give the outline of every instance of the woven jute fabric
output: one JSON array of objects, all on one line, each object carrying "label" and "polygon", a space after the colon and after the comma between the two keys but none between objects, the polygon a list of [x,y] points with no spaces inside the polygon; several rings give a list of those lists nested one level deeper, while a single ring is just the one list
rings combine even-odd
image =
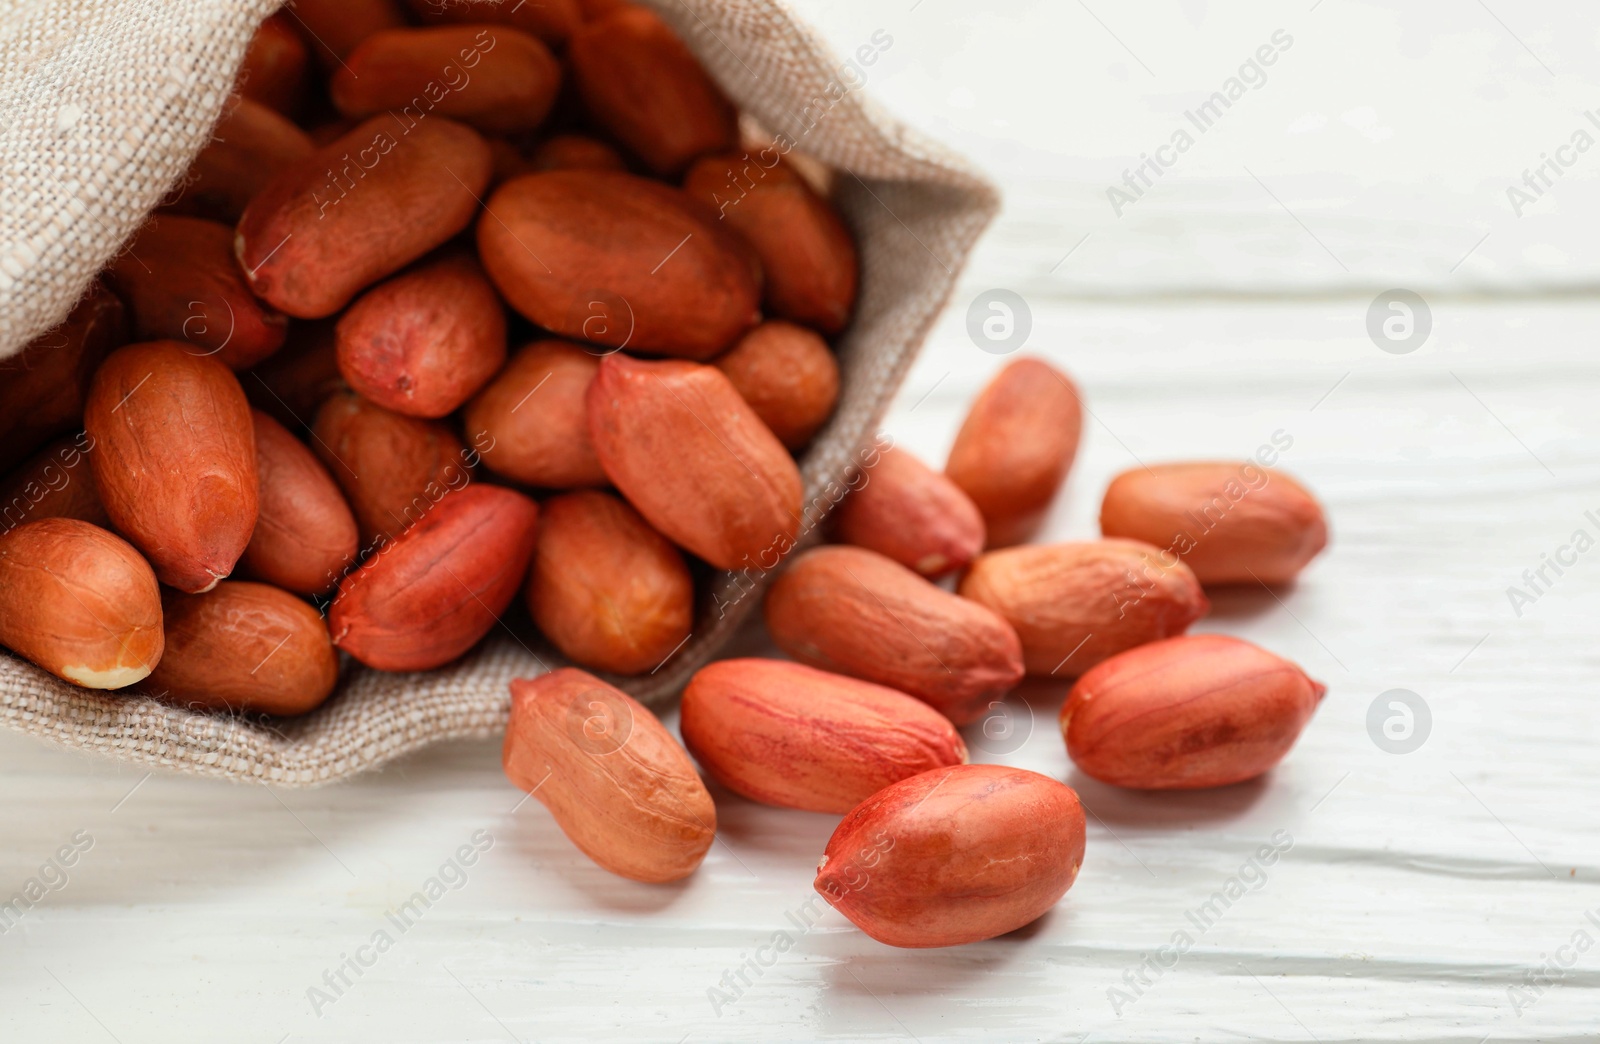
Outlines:
[{"label": "woven jute fabric", "polygon": [[[0,0],[0,358],[57,324],[207,142],[256,25],[278,5],[270,0],[48,0],[32,4]],[[967,254],[999,205],[994,189],[965,162],[895,121],[868,99],[873,66],[894,42],[881,30],[845,57],[834,53],[784,5],[770,0],[673,0],[654,4],[751,120],[770,136],[769,149],[813,157],[834,171],[834,199],[859,241],[862,275],[858,312],[838,346],[842,388],[837,412],[800,462],[808,503],[802,542],[814,541],[954,283]],[[338,690],[322,708],[302,718],[271,720],[191,712],[150,698],[79,690],[0,652],[0,723],[64,746],[211,777],[302,787],[338,780],[441,739],[493,736],[508,720],[510,679],[538,674],[560,662],[521,626],[508,623],[461,661],[434,672],[388,675],[346,661]],[[710,660],[758,605],[767,575],[713,576],[689,642],[655,674],[618,683],[649,704],[671,698],[694,671]]]}]

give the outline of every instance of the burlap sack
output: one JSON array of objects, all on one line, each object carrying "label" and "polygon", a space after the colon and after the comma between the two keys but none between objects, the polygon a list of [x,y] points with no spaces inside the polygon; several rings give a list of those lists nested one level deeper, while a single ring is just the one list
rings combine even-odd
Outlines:
[{"label": "burlap sack", "polygon": [[[206,143],[257,23],[279,5],[275,0],[43,0],[0,17],[0,358],[56,324]],[[843,385],[837,413],[802,460],[811,539],[947,297],[969,250],[998,207],[994,189],[967,164],[878,111],[862,89],[893,37],[881,30],[843,60],[777,0],[675,0],[655,5],[743,110],[779,139],[836,170],[836,201],[861,244],[862,276],[858,315],[838,346]],[[193,713],[150,699],[78,690],[19,660],[0,653],[0,722],[67,747],[213,777],[297,786],[338,780],[440,739],[494,735],[508,718],[510,678],[540,673],[559,659],[501,629],[466,659],[444,669],[420,674],[384,674],[347,661],[338,691],[321,709],[300,719],[268,720]],[[718,577],[687,645],[654,675],[621,683],[646,703],[670,698],[759,604],[763,577]]]}]

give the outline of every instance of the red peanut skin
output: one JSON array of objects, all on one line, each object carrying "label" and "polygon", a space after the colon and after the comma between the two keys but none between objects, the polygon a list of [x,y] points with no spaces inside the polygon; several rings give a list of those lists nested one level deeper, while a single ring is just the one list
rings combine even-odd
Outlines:
[{"label": "red peanut skin", "polygon": [[537,37],[511,27],[478,25],[383,30],[370,35],[354,48],[328,82],[332,100],[343,116],[359,118],[389,110],[452,117],[489,135],[528,132],[542,124],[555,100],[561,79],[561,66]]},{"label": "red peanut skin", "polygon": [[448,494],[416,523],[345,578],[329,610],[329,628],[335,644],[368,666],[387,671],[416,671],[437,668],[465,654],[493,627],[522,584],[533,549],[538,509],[531,499],[504,488],[475,484]]},{"label": "red peanut skin", "polygon": [[149,221],[106,272],[112,287],[127,303],[133,335],[142,340],[166,339],[188,341],[200,353],[212,355],[232,369],[241,370],[257,364],[282,346],[287,332],[287,317],[259,300],[251,291],[231,252],[232,232],[228,226],[205,219],[164,214]]},{"label": "red peanut skin", "polygon": [[830,839],[813,886],[828,902],[871,937],[889,945],[911,948],[952,946],[989,939],[1027,925],[1051,909],[1073,884],[1083,861],[1086,820],[1076,792],[1060,782],[1031,771],[987,764],[936,769],[895,783],[866,799],[843,819]]},{"label": "red peanut skin", "polygon": [[594,676],[573,668],[561,668],[535,679],[512,680],[511,716],[502,753],[507,778],[547,807],[565,834],[597,865],[620,876],[647,883],[678,881],[697,870],[715,837],[716,809],[687,754],[647,708]]},{"label": "red peanut skin", "polygon": [[877,461],[864,472],[864,483],[845,497],[833,515],[834,535],[839,541],[878,552],[933,580],[965,568],[984,549],[985,523],[977,507],[961,488],[907,451],[890,446],[880,453]]},{"label": "red peanut skin", "polygon": [[331,395],[319,409],[312,427],[312,447],[343,491],[359,525],[364,545],[395,537],[428,511],[441,497],[470,483],[469,455],[448,424],[396,414],[349,392]]},{"label": "red peanut skin", "polygon": [[1100,781],[1129,788],[1155,790],[1208,788],[1249,780],[1268,771],[1287,754],[1327,690],[1292,663],[1247,642],[1222,635],[1179,636],[1136,648],[1105,661],[1078,680],[1062,709],[1060,723],[1070,757],[1081,770]]},{"label": "red peanut skin", "polygon": [[688,639],[693,621],[693,583],[681,553],[619,497],[597,490],[581,490],[545,500],[527,592],[529,610],[541,632],[569,658],[586,667],[623,674],[638,674],[656,669]]},{"label": "red peanut skin", "polygon": [[354,390],[379,406],[410,416],[437,418],[452,413],[500,369],[506,358],[506,320],[500,300],[474,257],[465,252],[451,252],[413,267],[367,291],[355,300],[336,324],[336,343],[340,373]]},{"label": "red peanut skin", "polygon": [[190,166],[180,195],[163,209],[176,213],[203,217],[233,225],[256,194],[281,170],[310,156],[315,149],[307,133],[278,112],[247,97],[231,98],[209,141]]},{"label": "red peanut skin", "polygon": [[590,439],[586,396],[601,361],[579,345],[547,338],[524,347],[464,410],[463,428],[479,447],[485,465],[497,473],[526,484],[557,489],[607,485],[608,481]]},{"label": "red peanut skin", "polygon": [[531,34],[552,45],[563,43],[581,22],[580,10],[575,0],[535,0],[486,3],[462,0],[408,0],[408,6],[414,16],[424,24],[488,24],[509,26]]},{"label": "red peanut skin", "polygon": [[798,469],[786,450],[715,367],[680,361],[646,362],[617,353],[604,358],[587,394],[590,432],[597,455],[610,480],[649,523],[680,546],[722,570],[770,567],[794,545],[801,517],[803,491]]},{"label": "red peanut skin", "polygon": [[209,593],[189,595],[168,591],[163,599],[165,651],[155,670],[140,688],[169,702],[192,709],[291,715],[306,713],[321,704],[332,692],[338,678],[338,660],[322,617],[313,606],[270,584],[226,580]]},{"label": "red peanut skin", "polygon": [[731,349],[717,358],[714,364],[726,374],[738,392],[786,447],[793,451],[803,449],[832,414],[839,392],[839,371],[833,352],[815,332],[791,323],[779,320],[764,322],[749,331]]},{"label": "red peanut skin", "polygon": [[765,302],[771,313],[834,336],[843,331],[853,310],[858,286],[859,264],[853,238],[838,214],[787,161],[779,160],[770,165],[741,151],[706,157],[692,165],[683,184],[687,194],[710,206],[754,247],[766,274]]},{"label": "red peanut skin", "polygon": [[234,251],[254,292],[285,313],[300,318],[320,318],[338,311],[358,292],[442,244],[471,221],[492,172],[491,150],[473,129],[436,114],[410,124],[387,114],[371,117],[303,161],[281,171],[253,199],[238,222]]},{"label": "red peanut skin", "polygon": [[9,472],[51,438],[74,431],[80,424],[92,377],[109,351],[126,341],[126,320],[124,303],[97,279],[62,324],[40,336],[16,354],[0,361],[0,473]]},{"label": "red peanut skin", "polygon": [[887,685],[925,701],[960,727],[973,722],[1024,677],[1022,646],[1012,626],[989,608],[947,592],[887,557],[861,548],[834,546],[815,548],[797,557],[767,591],[764,612],[770,636],[787,654],[809,665]]},{"label": "red peanut skin", "polygon": [[293,26],[291,18],[281,11],[265,19],[250,40],[237,82],[238,90],[242,96],[291,118],[300,107],[309,85],[308,69],[310,58],[308,46]]},{"label": "red peanut skin", "polygon": [[263,363],[239,377],[253,406],[266,412],[292,431],[303,432],[308,430],[323,402],[336,393],[349,390],[338,370],[334,320],[327,319],[316,321],[293,321],[284,348]]},{"label": "red peanut skin", "polygon": [[359,536],[354,516],[334,480],[312,451],[279,423],[260,410],[253,410],[259,478],[259,511],[256,525],[240,563],[248,574],[295,593],[310,596],[322,594],[334,586],[343,570],[354,565],[359,548]]},{"label": "red peanut skin", "polygon": [[1109,657],[1139,645],[1180,634],[1209,610],[1209,602],[1193,574],[1180,561],[1166,567],[1158,549],[1135,540],[1106,540],[1001,549],[980,556],[960,582],[959,594],[994,610],[1012,624],[1021,639],[1028,673],[1066,678],[1077,677]]},{"label": "red peanut skin", "polygon": [[959,430],[946,463],[945,473],[973,499],[985,519],[989,547],[1004,547],[1023,542],[1036,532],[1073,463],[1081,432],[1082,412],[1077,389],[1063,373],[1039,359],[1023,358],[1010,363],[979,394]]},{"label": "red peanut skin", "polygon": [[248,543],[258,515],[258,474],[253,422],[249,405],[234,374],[215,358],[194,354],[193,347],[172,340],[128,345],[110,354],[94,377],[85,414],[85,428],[95,445],[90,459],[100,497],[112,522],[149,560],[161,582],[191,594],[206,590],[230,574]]},{"label": "red peanut skin", "polygon": [[582,169],[626,171],[626,164],[620,154],[610,146],[596,139],[579,135],[568,134],[551,137],[535,147],[526,161],[531,172],[566,169]]},{"label": "red peanut skin", "polygon": [[306,36],[309,49],[325,70],[331,72],[339,68],[339,61],[344,58],[366,37],[381,30],[403,27],[406,23],[403,13],[393,0],[295,0],[292,10],[296,27]]},{"label": "red peanut skin", "polygon": [[164,640],[160,589],[149,565],[127,541],[88,522],[65,518],[44,518],[0,534],[0,640],[1,644],[43,669],[74,684],[92,688],[120,688],[146,677],[163,656]]},{"label": "red peanut skin", "polygon": [[[1327,527],[1322,507],[1306,489],[1286,474],[1244,463],[1219,461],[1159,464],[1126,472],[1111,481],[1101,505],[1100,524],[1105,535],[1137,538],[1177,553],[1204,585],[1289,583],[1327,544]],[[1241,472],[1247,469],[1267,478],[1265,484],[1251,489]]]},{"label": "red peanut skin", "polygon": [[965,763],[966,745],[947,719],[917,699],[885,687],[781,660],[737,659],[713,663],[696,673],[683,693],[680,726],[687,748],[714,779],[751,800],[781,807],[842,814],[890,784],[928,770]]},{"label": "red peanut skin", "polygon": [[0,533],[26,522],[55,517],[77,519],[107,529],[111,524],[98,495],[88,458],[92,442],[84,432],[76,437],[63,437],[48,444],[15,471],[0,481]]},{"label": "red peanut skin", "polygon": [[658,175],[675,175],[697,156],[734,146],[737,136],[736,111],[684,44],[658,16],[645,8],[631,5],[578,28],[569,42],[568,57],[580,97],[594,119],[644,161]]},{"label": "red peanut skin", "polygon": [[477,226],[477,242],[484,267],[510,305],[530,320],[560,336],[642,352],[706,360],[728,347],[759,319],[759,277],[743,247],[730,232],[715,225],[677,189],[625,173],[588,170],[558,170],[512,178],[493,193]]}]

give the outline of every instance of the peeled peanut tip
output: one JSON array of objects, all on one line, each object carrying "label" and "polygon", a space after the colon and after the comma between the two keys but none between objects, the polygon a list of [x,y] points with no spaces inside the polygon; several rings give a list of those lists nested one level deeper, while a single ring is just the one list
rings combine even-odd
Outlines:
[{"label": "peeled peanut tip", "polygon": [[63,677],[83,687],[98,689],[118,689],[142,680],[151,673],[152,667],[148,665],[117,665],[101,669],[91,668],[85,665],[70,665],[62,667],[60,672]]},{"label": "peeled peanut tip", "polygon": [[1315,691],[1314,698],[1317,703],[1320,703],[1327,691],[1327,686],[1323,683],[1312,680],[1311,681]]},{"label": "peeled peanut tip", "polygon": [[225,578],[230,574],[226,573],[217,573],[213,570],[207,569],[212,578],[209,584],[190,593],[197,594],[206,593],[214,589],[220,580]]}]

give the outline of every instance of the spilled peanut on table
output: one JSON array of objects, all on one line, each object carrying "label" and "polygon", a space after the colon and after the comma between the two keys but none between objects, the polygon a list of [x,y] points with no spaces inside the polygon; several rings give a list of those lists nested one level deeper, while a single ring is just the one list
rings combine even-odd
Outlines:
[{"label": "spilled peanut on table", "polygon": [[[659,16],[630,3],[560,0],[511,8],[301,0],[261,24],[218,128],[181,183],[62,323],[0,368],[0,645],[70,684],[153,697],[198,711],[278,716],[310,713],[336,690],[341,653],[376,671],[429,671],[464,656],[523,598],[531,625],[575,666],[512,682],[503,766],[598,866],[643,883],[679,880],[696,871],[716,835],[716,805],[699,772],[749,801],[843,816],[817,867],[816,890],[870,937],[898,947],[945,946],[991,938],[1033,922],[1072,888],[1085,856],[1085,813],[1070,786],[1030,770],[970,763],[961,734],[1029,675],[1075,680],[1060,713],[1065,751],[1087,776],[1147,791],[1222,786],[1262,775],[1287,755],[1325,691],[1294,664],[1238,638],[1184,633],[1209,610],[1208,587],[1290,583],[1328,540],[1321,505],[1288,475],[1255,484],[1238,461],[1144,465],[1115,478],[1103,496],[1100,540],[1030,546],[1074,462],[1081,428],[1081,394],[1069,377],[1039,358],[1013,360],[975,397],[942,471],[901,448],[875,450],[828,525],[829,544],[794,554],[804,493],[796,459],[833,412],[841,379],[831,345],[853,315],[860,271],[852,234],[829,200],[826,171],[741,140],[737,111]],[[769,635],[792,660],[728,659],[701,669],[682,694],[681,745],[650,710],[592,673],[649,674],[684,645],[706,573],[764,563],[775,548],[786,554],[763,605]],[[437,79],[467,67],[472,87]]]}]

